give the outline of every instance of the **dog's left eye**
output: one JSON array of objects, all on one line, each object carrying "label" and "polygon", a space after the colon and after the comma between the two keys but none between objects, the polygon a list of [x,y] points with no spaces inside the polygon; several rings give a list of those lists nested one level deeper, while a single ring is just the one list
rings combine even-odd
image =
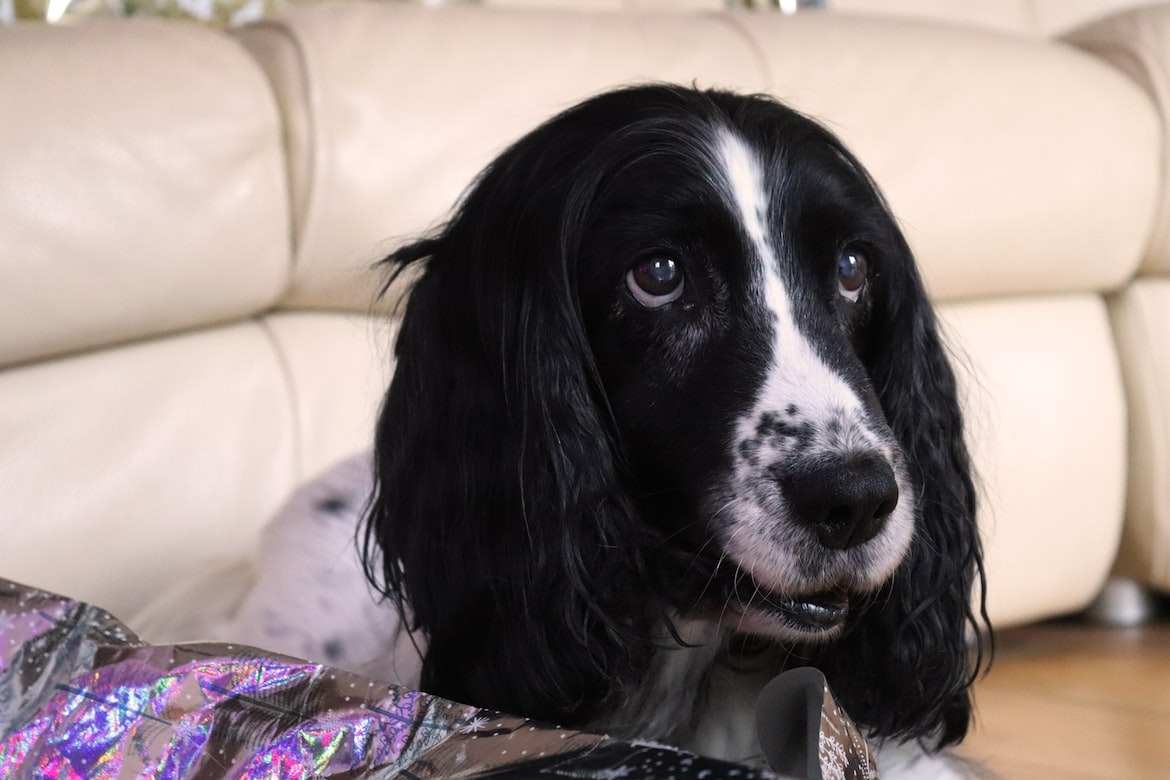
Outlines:
[{"label": "dog's left eye", "polygon": [[679,299],[682,295],[684,287],[684,280],[681,266],[673,259],[667,256],[657,255],[639,262],[631,267],[626,276],[626,283],[629,290],[642,305],[652,309],[660,308]]},{"label": "dog's left eye", "polygon": [[839,254],[837,261],[837,271],[838,291],[842,297],[855,302],[860,296],[868,274],[868,261],[864,253],[853,247],[848,247]]}]

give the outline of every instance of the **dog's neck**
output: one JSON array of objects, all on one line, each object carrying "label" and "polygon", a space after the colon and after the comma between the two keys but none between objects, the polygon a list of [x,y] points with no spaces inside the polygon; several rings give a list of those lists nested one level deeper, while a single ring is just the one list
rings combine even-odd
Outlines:
[{"label": "dog's neck", "polygon": [[696,716],[705,699],[711,673],[724,646],[722,631],[714,622],[694,620],[678,620],[673,635],[664,625],[658,646],[642,684],[631,690],[617,711],[603,717],[603,727],[622,737],[662,740],[673,743],[685,741],[696,725]]},{"label": "dog's neck", "polygon": [[770,663],[751,664],[749,668],[728,659],[729,631],[716,621],[705,619],[679,619],[673,634],[664,627],[661,640],[643,684],[633,691],[618,710],[605,717],[593,727],[623,738],[662,741],[704,755],[749,763],[758,763],[761,759],[755,725],[755,700],[773,668]]}]

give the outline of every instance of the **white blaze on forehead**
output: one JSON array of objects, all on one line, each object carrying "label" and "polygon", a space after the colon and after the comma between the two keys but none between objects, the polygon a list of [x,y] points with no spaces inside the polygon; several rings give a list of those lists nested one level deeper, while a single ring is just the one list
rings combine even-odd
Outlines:
[{"label": "white blaze on forehead", "polygon": [[825,421],[833,414],[860,412],[860,399],[837,373],[826,365],[797,327],[791,299],[780,273],[780,264],[773,246],[768,221],[770,213],[760,160],[743,139],[725,127],[718,134],[718,152],[723,165],[727,185],[742,224],[755,250],[756,286],[763,291],[765,304],[774,317],[775,335],[773,358],[766,382],[751,420],[741,421],[753,424],[761,413],[796,406],[805,419]]},{"label": "white blaze on forehead", "polygon": [[739,211],[743,226],[752,240],[760,256],[767,263],[775,260],[768,238],[767,229],[768,204],[763,185],[760,165],[754,154],[740,138],[731,131],[724,129],[719,134],[719,152],[731,192]]},{"label": "white blaze on forehead", "polygon": [[780,321],[792,322],[790,302],[782,281],[778,275],[778,262],[770,241],[768,226],[768,204],[762,179],[762,171],[758,160],[742,139],[729,130],[723,130],[719,137],[719,150],[732,196],[738,209],[742,225],[753,243],[762,273],[757,276],[757,283],[762,282],[767,305],[777,316]]}]

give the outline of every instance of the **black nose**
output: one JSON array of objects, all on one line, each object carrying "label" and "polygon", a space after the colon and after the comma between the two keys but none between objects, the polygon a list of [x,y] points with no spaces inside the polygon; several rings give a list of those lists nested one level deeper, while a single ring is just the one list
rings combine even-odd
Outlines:
[{"label": "black nose", "polygon": [[881,457],[868,455],[832,459],[781,477],[780,482],[784,494],[792,506],[798,519],[814,528],[820,542],[827,548],[845,549],[862,544],[878,534],[898,503],[899,492],[892,468]]}]

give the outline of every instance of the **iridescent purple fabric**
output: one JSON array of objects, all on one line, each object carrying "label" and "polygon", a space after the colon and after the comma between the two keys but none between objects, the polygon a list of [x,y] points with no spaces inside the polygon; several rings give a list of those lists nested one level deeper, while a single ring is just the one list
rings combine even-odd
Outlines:
[{"label": "iridescent purple fabric", "polygon": [[418,778],[571,776],[577,778],[732,778],[775,777],[766,772],[697,757],[660,746],[623,743],[605,737],[551,727],[396,687],[326,666],[224,644],[146,646],[111,615],[91,606],[0,579],[0,778],[228,778],[391,777]]}]

